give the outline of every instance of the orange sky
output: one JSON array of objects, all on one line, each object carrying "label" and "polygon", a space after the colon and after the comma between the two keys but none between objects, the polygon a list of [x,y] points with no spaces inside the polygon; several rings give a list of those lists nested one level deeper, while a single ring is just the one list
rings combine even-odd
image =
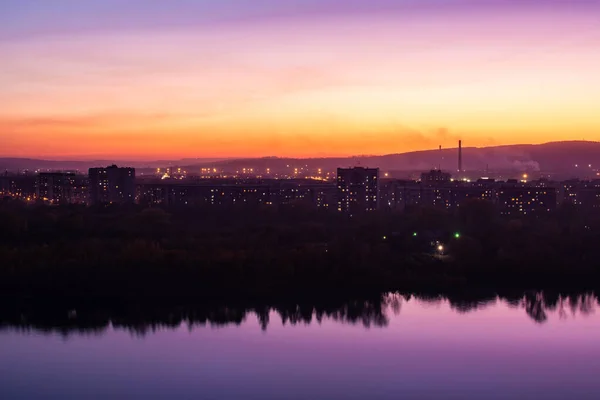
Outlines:
[{"label": "orange sky", "polygon": [[84,31],[77,34],[30,35],[0,42],[0,88],[0,156],[149,158],[255,156],[311,156],[395,153],[419,149],[456,146],[458,138],[472,146],[582,139],[600,141],[600,29],[594,14],[531,10],[526,13],[509,10],[501,14],[423,14],[420,18],[381,14],[286,19],[200,27],[175,27],[153,30]]}]

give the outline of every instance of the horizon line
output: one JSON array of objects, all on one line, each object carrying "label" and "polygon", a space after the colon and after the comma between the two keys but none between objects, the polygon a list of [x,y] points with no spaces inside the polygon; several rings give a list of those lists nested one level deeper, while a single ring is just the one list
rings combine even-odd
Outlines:
[{"label": "horizon line", "polygon": [[[141,158],[135,156],[127,157],[112,158],[105,155],[91,156],[93,155],[80,155],[48,156],[44,155],[34,156],[30,155],[24,156],[4,155],[0,154],[0,159],[30,160],[45,161],[76,162],[90,162],[95,161],[118,162],[146,162],[195,160],[207,161],[248,160],[277,159],[306,159],[339,158],[358,158],[381,157],[433,151],[439,151],[439,147],[402,152],[375,154],[326,155],[300,156],[278,156],[274,155],[254,156],[199,156],[195,157],[191,156],[176,156],[172,158],[168,156],[149,156]],[[583,139],[581,140],[571,140],[553,141],[538,143],[501,144],[489,146],[462,146],[462,150],[469,149],[479,149],[508,147],[531,146],[539,146],[551,144],[568,143],[600,143],[600,141]],[[442,151],[447,150],[458,150],[458,145],[455,147],[442,147]]]}]

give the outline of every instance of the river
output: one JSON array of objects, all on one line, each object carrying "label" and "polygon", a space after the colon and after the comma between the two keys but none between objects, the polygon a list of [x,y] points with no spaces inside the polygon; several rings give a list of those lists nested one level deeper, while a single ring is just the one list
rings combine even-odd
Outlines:
[{"label": "river", "polygon": [[251,308],[219,307],[204,309],[179,307],[148,310],[132,307],[122,311],[82,308],[45,312],[32,310],[4,313],[0,318],[0,399],[23,399],[394,399],[597,399],[600,392],[600,317],[596,312],[599,300],[593,294],[548,296],[541,293],[527,293],[522,296],[459,300],[442,297],[387,294],[378,299],[336,303],[268,306]]}]

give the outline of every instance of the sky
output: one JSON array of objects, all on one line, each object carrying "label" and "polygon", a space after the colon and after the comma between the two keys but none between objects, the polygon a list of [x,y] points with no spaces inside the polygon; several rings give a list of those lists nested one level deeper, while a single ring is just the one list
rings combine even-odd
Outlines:
[{"label": "sky", "polygon": [[0,0],[0,156],[19,157],[71,158],[105,157],[139,159],[195,157],[330,156],[397,153],[439,147],[455,147],[459,137],[468,147],[568,140],[600,140],[600,0],[169,0]]}]

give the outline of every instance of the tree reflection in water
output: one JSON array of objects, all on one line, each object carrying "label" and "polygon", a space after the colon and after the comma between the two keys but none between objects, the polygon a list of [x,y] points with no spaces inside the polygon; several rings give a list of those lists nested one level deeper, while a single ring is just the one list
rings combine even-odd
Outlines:
[{"label": "tree reflection in water", "polygon": [[478,311],[501,302],[509,307],[523,310],[536,323],[545,323],[552,313],[563,319],[578,315],[586,316],[593,313],[598,305],[598,297],[593,293],[565,294],[554,292],[531,291],[516,293],[484,293],[468,296],[454,294],[400,293],[390,293],[353,300],[328,300],[280,303],[237,305],[155,305],[146,303],[135,305],[128,304],[80,305],[76,308],[55,304],[3,305],[0,309],[0,330],[34,331],[45,333],[59,333],[65,336],[76,334],[100,335],[110,328],[127,331],[136,336],[141,336],[164,329],[175,329],[186,325],[189,330],[208,326],[216,328],[232,324],[240,325],[250,316],[256,316],[262,329],[267,330],[275,315],[279,316],[283,325],[320,324],[326,319],[344,324],[361,325],[366,328],[382,328],[387,326],[392,315],[400,315],[404,302],[415,301],[426,307],[440,307],[446,303],[454,311],[461,314]]}]

